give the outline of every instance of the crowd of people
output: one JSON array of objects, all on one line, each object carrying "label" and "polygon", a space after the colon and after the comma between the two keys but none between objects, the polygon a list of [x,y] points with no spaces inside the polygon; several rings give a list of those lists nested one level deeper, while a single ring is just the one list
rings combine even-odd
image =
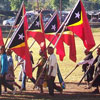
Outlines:
[{"label": "crowd of people", "polygon": [[[26,80],[27,78],[25,68],[25,60],[18,56],[17,57],[18,65],[16,66],[20,66],[21,70],[19,77],[19,81],[22,81],[22,85],[20,86],[15,80],[14,70],[14,66],[12,56],[12,50],[9,49],[5,50],[5,46],[0,46],[0,96],[3,93],[7,93],[7,88],[9,88],[12,92],[14,95],[16,92],[16,85],[19,89],[20,93],[23,91],[25,91],[27,87],[26,86]],[[50,96],[54,96],[54,89],[55,89],[61,93],[63,92],[63,88],[61,86],[57,86],[55,83],[55,79],[57,74],[57,61],[56,57],[54,53],[54,48],[52,47],[48,47],[48,52],[49,56],[45,55],[47,53],[44,53],[41,49],[39,52],[40,58],[36,65],[32,68],[32,73],[36,67],[37,69],[38,67],[37,72],[36,80],[34,77],[30,78],[27,79],[30,79],[32,82],[34,86],[35,84],[35,88],[38,88],[40,91],[40,93],[43,93],[43,85],[45,81],[47,83],[48,91]],[[84,52],[86,56],[86,58],[79,62],[76,66],[82,65],[82,68],[85,76],[84,78],[85,83],[86,81],[87,86],[86,88],[90,89],[91,87],[95,87],[96,89],[92,92],[95,93],[99,93],[100,77],[100,48],[97,48],[97,57],[94,59],[91,51],[85,50]],[[31,63],[34,64],[33,56],[32,55],[32,50],[30,53]],[[4,89],[4,91],[2,91],[2,89],[1,85],[3,85]],[[43,65],[47,64],[46,65],[46,66]],[[95,66],[96,63],[96,68]]]}]

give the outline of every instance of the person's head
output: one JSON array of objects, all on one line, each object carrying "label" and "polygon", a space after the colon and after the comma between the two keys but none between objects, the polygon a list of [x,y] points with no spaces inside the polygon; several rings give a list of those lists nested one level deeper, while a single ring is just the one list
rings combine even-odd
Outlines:
[{"label": "person's head", "polygon": [[5,52],[5,46],[0,46],[0,54],[6,53]]},{"label": "person's head", "polygon": [[54,48],[52,47],[48,47],[48,54],[50,54],[50,55],[54,53]]},{"label": "person's head", "polygon": [[12,50],[11,49],[7,49],[7,55],[11,55],[12,54]]},{"label": "person's head", "polygon": [[97,51],[97,55],[100,55],[100,48],[98,48]]},{"label": "person's head", "polygon": [[32,54],[34,52],[32,51],[28,51]]},{"label": "person's head", "polygon": [[45,52],[40,49],[39,54],[40,56],[44,56],[45,54],[43,53]]},{"label": "person's head", "polygon": [[84,51],[85,55],[88,55],[90,51],[86,49]]}]

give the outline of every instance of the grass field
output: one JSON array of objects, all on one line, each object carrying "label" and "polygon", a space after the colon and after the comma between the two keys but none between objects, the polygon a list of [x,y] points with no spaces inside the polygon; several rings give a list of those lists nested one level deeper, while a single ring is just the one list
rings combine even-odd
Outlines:
[{"label": "grass field", "polygon": [[[4,95],[0,96],[0,100],[100,100],[100,96],[99,94],[97,95],[91,94],[91,91],[94,89],[89,89],[87,90],[83,88],[85,87],[84,80],[81,85],[82,86],[77,86],[77,84],[80,80],[83,75],[82,69],[80,65],[66,80],[64,80],[66,83],[66,88],[63,93],[64,94],[59,94],[59,93],[55,91],[55,96],[53,97],[49,97],[48,92],[48,90],[46,89],[44,89],[44,94],[40,94],[39,91],[35,90],[33,92],[33,86],[34,86],[29,80],[27,83],[27,91],[25,91],[21,94],[20,94],[18,89],[17,88],[17,93],[16,95],[12,95],[12,94],[10,91],[9,94],[2,94]],[[76,63],[71,61],[69,58],[69,48],[66,44],[65,46],[66,56],[62,62],[59,59],[58,55],[56,55],[57,57],[58,63],[60,67],[60,69],[61,73],[64,79],[66,75],[75,67],[77,63],[85,57],[84,53],[84,49],[85,49],[82,40],[77,37],[75,37],[76,46],[77,56],[77,61]],[[30,50],[34,51],[33,52],[33,55],[35,64],[33,65],[35,65],[38,59],[39,59],[39,54],[38,56],[39,51],[39,47],[37,43],[35,43]],[[96,45],[92,50],[99,44],[100,44],[100,28],[96,29],[92,29],[94,38],[96,43]],[[21,86],[21,82],[18,81],[18,76],[20,68],[18,68],[15,70],[16,82],[18,82]],[[32,38],[28,40],[28,43],[30,47],[31,43],[34,41]],[[35,69],[35,72],[33,74],[34,77],[36,77],[36,73],[37,69]],[[96,56],[96,52],[95,50],[93,54],[94,56],[95,58]],[[14,61],[14,65],[16,66],[17,61]],[[56,82],[58,83],[58,78],[56,78]],[[14,58],[15,54],[13,54],[13,59],[16,59]],[[49,42],[47,40],[47,46]],[[4,42],[6,39],[5,37]],[[56,50],[55,51],[56,53]]]}]

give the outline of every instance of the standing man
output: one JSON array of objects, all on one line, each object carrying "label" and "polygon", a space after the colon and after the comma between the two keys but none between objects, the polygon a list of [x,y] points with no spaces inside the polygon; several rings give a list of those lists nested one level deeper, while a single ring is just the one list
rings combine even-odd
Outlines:
[{"label": "standing man", "polygon": [[62,92],[62,88],[58,86],[54,83],[56,75],[57,75],[57,60],[55,55],[54,54],[54,48],[52,47],[48,47],[48,54],[50,55],[48,59],[48,68],[49,66],[48,73],[48,78],[47,82],[49,91],[49,94],[52,96],[54,96],[54,89],[58,90],[58,91]]}]

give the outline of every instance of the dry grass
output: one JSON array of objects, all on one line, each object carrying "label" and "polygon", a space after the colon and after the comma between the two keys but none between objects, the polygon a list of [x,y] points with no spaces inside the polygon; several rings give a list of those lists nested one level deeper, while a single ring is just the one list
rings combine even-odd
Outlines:
[{"label": "dry grass", "polygon": [[[33,91],[33,85],[30,81],[28,82],[27,83],[27,91],[22,93],[20,96],[19,92],[15,95],[14,96],[10,93],[6,95],[2,95],[4,96],[0,97],[0,100],[34,100],[32,99],[37,100],[67,100],[65,99],[70,100],[100,100],[100,95],[94,95],[89,92],[93,91],[91,89],[89,90],[85,90],[84,88],[84,84],[80,87],[77,86],[77,84],[80,80],[82,76],[83,75],[81,66],[79,67],[65,80],[63,81],[65,81],[67,85],[66,84],[66,89],[64,90],[64,94],[60,95],[57,91],[55,97],[51,98],[48,96],[48,92],[47,89],[44,89],[45,93],[43,94],[39,94],[38,91]],[[83,42],[77,37],[75,37],[77,53],[77,62],[75,63],[70,60],[68,56],[69,56],[69,48],[66,44],[65,46],[66,56],[62,62],[59,59],[58,54],[57,57],[58,63],[60,67],[61,73],[63,77],[63,78],[74,68],[77,63],[85,57],[83,52],[85,48],[84,49]],[[35,64],[34,63],[34,66],[39,58],[38,51],[39,53],[39,47],[37,43],[35,43],[31,49],[29,49],[33,51],[33,55]],[[98,32],[99,28],[95,33],[93,33],[96,44],[96,45],[93,49],[100,43],[100,34],[99,30]],[[20,68],[17,68],[15,72],[16,80],[21,86],[21,82],[18,82],[18,76]],[[28,42],[29,46],[32,45],[30,44],[34,41],[31,37]],[[38,70],[35,70],[35,72],[33,74],[34,78],[36,76],[36,72]],[[93,54],[95,58],[96,56],[96,51]],[[17,63],[15,60],[14,64],[16,67],[16,63]],[[14,58],[15,54],[13,54],[13,59],[16,59]],[[56,78],[57,83],[58,82],[58,78]],[[47,46],[48,44],[50,42],[47,42]],[[94,30],[92,31],[94,32]],[[55,51],[56,53],[56,50]]]}]

